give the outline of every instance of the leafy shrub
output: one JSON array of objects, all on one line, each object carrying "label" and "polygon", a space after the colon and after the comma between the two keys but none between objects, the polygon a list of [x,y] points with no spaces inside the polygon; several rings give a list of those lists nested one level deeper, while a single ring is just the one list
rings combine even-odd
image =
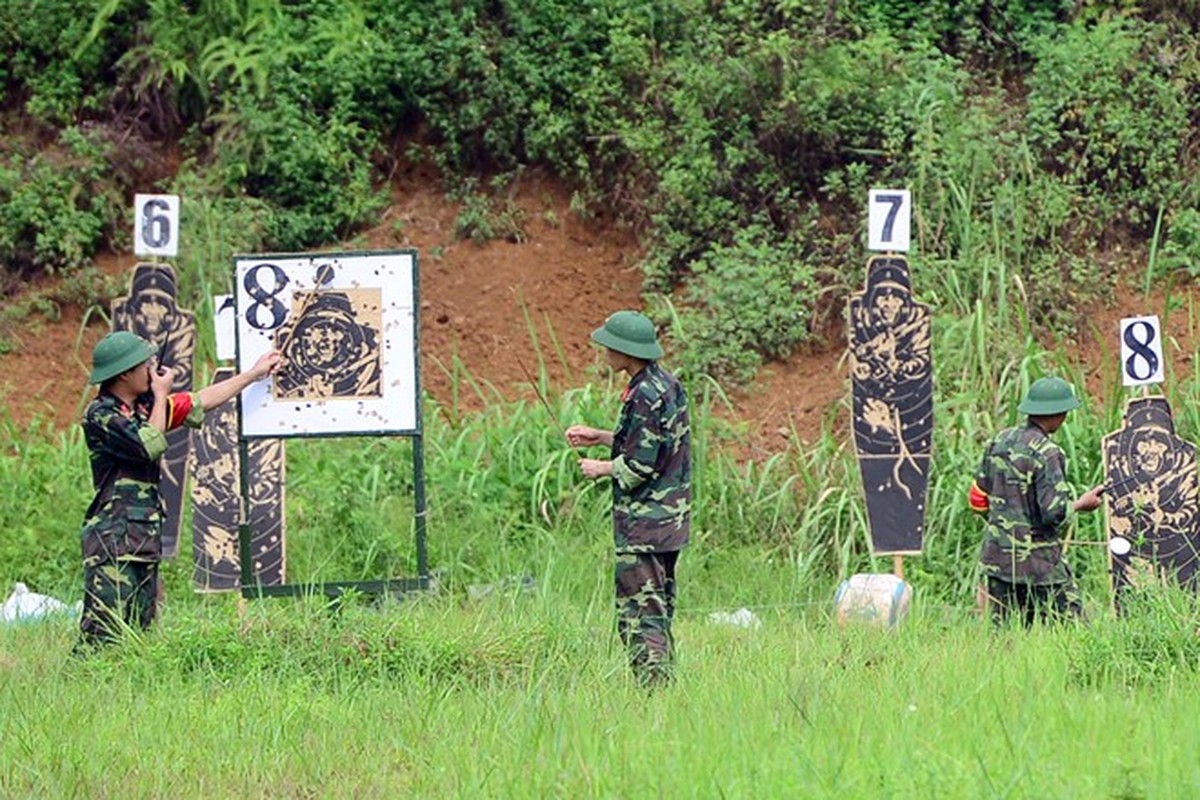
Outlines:
[{"label": "leafy shrub", "polygon": [[7,281],[41,270],[54,271],[75,268],[88,262],[101,242],[124,229],[122,211],[126,204],[107,169],[107,151],[103,143],[93,141],[78,129],[71,127],[62,133],[57,146],[30,157],[17,152],[0,163],[0,265]]},{"label": "leafy shrub", "polygon": [[387,198],[372,185],[372,163],[361,155],[373,148],[373,140],[358,124],[336,116],[324,117],[305,108],[302,102],[283,93],[258,103],[250,98],[239,113],[239,136],[218,150],[218,167],[228,180],[228,188],[236,193],[239,187],[251,196],[270,201],[275,211],[268,221],[267,242],[270,247],[293,250],[347,238],[352,229],[384,205]]},{"label": "leafy shrub", "polygon": [[501,175],[491,182],[496,190],[494,197],[477,189],[477,181],[469,179],[463,182],[462,188],[452,193],[451,198],[459,201],[461,205],[454,221],[455,235],[460,238],[468,238],[478,245],[494,239],[501,239],[515,243],[525,242],[528,237],[525,228],[525,212],[515,202],[511,194],[501,191],[507,177]]},{"label": "leafy shrub", "polygon": [[6,55],[7,68],[0,72],[0,80],[8,95],[23,98],[25,112],[46,126],[67,125],[79,122],[83,112],[96,112],[106,108],[111,89],[111,68],[127,47],[129,31],[122,20],[111,26],[106,37],[89,37],[93,18],[102,3],[98,0],[65,0],[49,3],[29,3],[16,0],[3,0],[0,4],[0,48]]},{"label": "leafy shrub", "polygon": [[1194,208],[1183,208],[1172,214],[1167,230],[1167,235],[1161,251],[1162,265],[1165,269],[1178,269],[1186,271],[1193,278],[1200,277],[1200,211]]},{"label": "leafy shrub", "polygon": [[1024,44],[1033,36],[1044,31],[1057,23],[1068,21],[1077,4],[1074,0],[1015,0],[1003,3],[995,3],[988,0],[936,0],[919,4],[897,3],[886,0],[866,0],[849,6],[843,13],[851,24],[858,24],[870,30],[892,32],[909,40],[934,45],[947,52],[963,56],[975,54],[1012,57],[1021,55]]},{"label": "leafy shrub", "polygon": [[808,319],[813,305],[814,285],[812,270],[806,263],[803,248],[794,240],[781,239],[770,227],[759,224],[737,230],[732,245],[716,245],[692,264],[693,278],[683,295],[688,303],[678,314],[677,336],[687,345],[682,360],[682,372],[693,377],[704,374],[740,382],[749,378],[763,358],[783,358],[808,337]]},{"label": "leafy shrub", "polygon": [[1029,78],[1028,121],[1030,140],[1047,165],[1061,180],[1074,186],[1089,200],[1086,218],[1093,230],[1101,230],[1113,220],[1125,220],[1142,227],[1153,221],[1158,205],[1171,199],[1182,144],[1188,128],[1188,109],[1184,94],[1174,78],[1165,29],[1151,24],[1119,19],[1099,22],[1095,27],[1072,26],[1053,36],[1042,37],[1033,47],[1038,62]]},{"label": "leafy shrub", "polygon": [[827,163],[864,159],[879,166],[910,157],[913,138],[920,128],[959,103],[966,76],[957,61],[931,48],[902,46],[892,35],[883,32],[857,41],[836,42],[818,50],[802,61],[783,86],[781,101],[794,111],[790,120],[815,138]]}]

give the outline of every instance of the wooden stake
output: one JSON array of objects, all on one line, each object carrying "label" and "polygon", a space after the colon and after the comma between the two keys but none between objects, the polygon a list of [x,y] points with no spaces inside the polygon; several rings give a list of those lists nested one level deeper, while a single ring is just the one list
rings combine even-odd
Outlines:
[{"label": "wooden stake", "polygon": [[893,555],[893,574],[897,577],[903,580],[904,576],[903,563],[903,555]]}]

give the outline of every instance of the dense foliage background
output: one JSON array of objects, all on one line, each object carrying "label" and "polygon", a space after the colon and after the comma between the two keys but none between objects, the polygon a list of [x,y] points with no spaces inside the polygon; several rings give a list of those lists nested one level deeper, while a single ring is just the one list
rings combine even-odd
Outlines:
[{"label": "dense foliage background", "polygon": [[860,280],[864,192],[873,185],[908,186],[917,202],[915,259],[922,287],[966,310],[984,291],[981,266],[1001,264],[1027,286],[1033,320],[1070,329],[1076,306],[1107,289],[1095,255],[1115,243],[1161,239],[1160,267],[1193,270],[1200,252],[1200,183],[1194,176],[1200,138],[1200,6],[1196,2],[1067,0],[939,0],[910,4],[871,0],[451,0],[443,3],[310,0],[60,0],[35,4],[2,0],[0,10],[4,111],[0,131],[0,263],[6,283],[39,270],[74,270],[127,234],[122,215],[132,191],[151,183],[186,194],[229,223],[232,247],[295,250],[343,240],[376,218],[390,171],[399,159],[432,159],[465,203],[460,230],[474,237],[506,235],[504,187],[530,165],[546,166],[575,187],[578,209],[613,208],[645,234],[645,289],[676,305],[676,336],[688,346],[687,371],[745,380],[762,359],[788,354]]}]

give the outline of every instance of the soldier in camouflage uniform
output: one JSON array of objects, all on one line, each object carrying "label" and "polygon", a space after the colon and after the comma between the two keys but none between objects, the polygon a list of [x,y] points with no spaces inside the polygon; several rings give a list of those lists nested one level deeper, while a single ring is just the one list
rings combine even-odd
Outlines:
[{"label": "soldier in camouflage uniform", "polygon": [[610,460],[580,459],[581,470],[587,478],[611,477],[613,497],[613,525],[616,557],[615,580],[618,629],[636,676],[643,685],[654,686],[670,681],[673,669],[674,645],[671,628],[675,607],[675,572],[678,553],[688,543],[691,501],[690,426],[686,392],[680,382],[656,362],[663,354],[650,319],[634,311],[617,311],[592,334],[592,340],[604,346],[612,369],[626,372],[631,379],[623,394],[621,413],[614,433],[576,424],[565,432],[571,446],[610,445]]},{"label": "soldier in camouflage uniform", "polygon": [[970,507],[987,518],[980,562],[987,581],[987,593],[993,620],[998,624],[1014,614],[1027,626],[1036,618],[1079,617],[1083,607],[1068,564],[1063,558],[1063,539],[1070,513],[1095,510],[1100,504],[1101,485],[1074,499],[1065,477],[1064,452],[1048,438],[1062,425],[1067,413],[1080,405],[1067,382],[1053,377],[1035,380],[1018,410],[1029,416],[1025,424],[999,432],[988,445],[969,493]]},{"label": "soldier in camouflage uniform", "polygon": [[81,622],[82,643],[91,645],[111,641],[124,627],[146,629],[155,617],[159,562],[161,558],[160,530],[164,512],[159,495],[159,461],[167,449],[166,432],[185,424],[198,427],[206,410],[219,405],[276,369],[280,355],[274,351],[265,355],[250,370],[194,393],[171,393],[172,371],[153,362],[154,346],[131,332],[119,331],[107,335],[94,349],[90,383],[101,385],[96,397],[86,409],[83,424],[96,494],[87,511],[81,535],[84,570],[84,604]]}]

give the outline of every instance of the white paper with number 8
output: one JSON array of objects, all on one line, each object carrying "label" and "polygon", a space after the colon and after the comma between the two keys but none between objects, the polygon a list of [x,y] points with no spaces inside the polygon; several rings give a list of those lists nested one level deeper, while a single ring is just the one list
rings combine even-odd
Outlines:
[{"label": "white paper with number 8", "polygon": [[1123,318],[1120,323],[1121,368],[1124,386],[1138,386],[1162,383],[1164,379],[1164,364],[1160,326],[1157,315]]},{"label": "white paper with number 8", "polygon": [[246,370],[262,355],[277,346],[282,350],[283,362],[271,379],[253,384],[241,394],[242,433],[246,438],[420,433],[416,302],[417,268],[415,251],[377,251],[373,252],[245,255],[235,256],[235,277],[237,356],[239,370]]}]

